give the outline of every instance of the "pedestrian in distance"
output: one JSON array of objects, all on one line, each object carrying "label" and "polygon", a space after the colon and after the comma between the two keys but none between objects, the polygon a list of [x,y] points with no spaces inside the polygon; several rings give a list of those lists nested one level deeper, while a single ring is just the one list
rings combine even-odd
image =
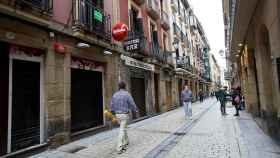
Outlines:
[{"label": "pedestrian in distance", "polygon": [[233,116],[239,116],[240,105],[241,97],[241,88],[239,87],[237,87],[233,89],[232,98],[232,105],[234,105],[236,110],[236,114]]},{"label": "pedestrian in distance", "polygon": [[138,118],[138,113],[139,111],[132,97],[126,89],[126,85],[125,82],[121,81],[120,83],[119,81],[119,91],[116,92],[113,96],[111,100],[110,106],[110,110],[111,112],[116,114],[116,117],[120,125],[117,148],[118,153],[120,154],[126,151],[127,148],[129,143],[127,131],[127,126],[129,118],[129,113],[131,110],[135,112]]},{"label": "pedestrian in distance", "polygon": [[192,120],[192,96],[193,98],[192,92],[189,88],[187,84],[184,87],[184,88],[181,93],[181,100],[183,104],[183,106],[185,113],[186,118],[188,119],[188,118]]},{"label": "pedestrian in distance", "polygon": [[220,89],[219,93],[218,91],[218,96],[221,106],[220,108],[221,110],[222,115],[226,115],[226,99],[227,95],[228,95],[226,91],[227,89],[226,85],[225,87],[222,88],[224,89]]},{"label": "pedestrian in distance", "polygon": [[219,91],[218,90],[214,92],[215,94],[216,100],[219,101]]},{"label": "pedestrian in distance", "polygon": [[201,104],[203,102],[204,98],[204,94],[202,90],[200,90],[199,93],[199,97]]}]

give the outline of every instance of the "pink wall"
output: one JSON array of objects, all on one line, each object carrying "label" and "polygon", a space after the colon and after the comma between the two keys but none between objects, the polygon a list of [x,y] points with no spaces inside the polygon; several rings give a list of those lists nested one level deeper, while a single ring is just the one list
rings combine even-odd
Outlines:
[{"label": "pink wall", "polygon": [[67,24],[68,21],[70,23],[72,20],[72,12],[71,14],[72,8],[72,0],[53,0],[53,20],[60,23],[65,24]]}]

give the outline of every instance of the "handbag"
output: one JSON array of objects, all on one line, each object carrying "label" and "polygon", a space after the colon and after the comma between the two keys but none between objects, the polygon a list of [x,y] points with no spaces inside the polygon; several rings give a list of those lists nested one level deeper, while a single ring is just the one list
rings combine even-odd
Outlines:
[{"label": "handbag", "polygon": [[237,95],[234,99],[235,102],[239,104],[240,102],[240,97],[238,96]]}]

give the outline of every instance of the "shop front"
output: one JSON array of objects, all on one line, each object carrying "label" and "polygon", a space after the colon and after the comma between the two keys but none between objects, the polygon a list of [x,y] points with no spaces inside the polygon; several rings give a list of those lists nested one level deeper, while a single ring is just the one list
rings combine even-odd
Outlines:
[{"label": "shop front", "polygon": [[103,92],[103,76],[105,64],[100,62],[76,57],[72,57],[71,64],[71,132],[73,133],[102,126],[104,125],[104,120],[103,111],[104,107],[103,98],[104,97]]},{"label": "shop front", "polygon": [[38,145],[44,142],[44,119],[43,74],[43,59],[44,51],[32,48],[19,46],[6,43],[0,43],[1,55],[0,59],[1,61],[1,72],[3,76],[0,81],[1,88],[0,92],[2,97],[0,101],[1,103],[0,109],[1,123],[0,133],[1,137],[0,140],[1,144],[0,155],[18,151],[33,146]]},{"label": "shop front", "polygon": [[[152,82],[152,76],[154,69],[154,65],[148,64],[144,62],[140,61],[137,60],[127,56],[122,55],[121,58],[121,67],[120,78],[127,83],[127,88],[130,92],[139,110],[140,117],[145,117],[151,114],[153,110],[153,89],[151,88]],[[134,119],[136,118],[134,113],[133,115],[132,113]]]}]

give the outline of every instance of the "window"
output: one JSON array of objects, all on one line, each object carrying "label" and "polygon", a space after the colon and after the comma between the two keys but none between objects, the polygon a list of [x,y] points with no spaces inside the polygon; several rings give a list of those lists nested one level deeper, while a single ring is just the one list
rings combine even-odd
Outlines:
[{"label": "window", "polygon": [[94,6],[98,7],[98,8],[103,10],[103,4],[104,6],[103,1],[104,0],[92,0],[92,2],[94,5]]},{"label": "window", "polygon": [[156,29],[154,28],[156,28],[154,24],[151,22],[150,25],[150,31],[151,39],[152,43],[156,43],[157,42],[157,38],[156,35],[157,37],[156,33]]},{"label": "window", "polygon": [[130,12],[130,25],[131,31],[132,29],[135,33],[136,32],[140,30],[137,24],[138,15],[139,13],[137,9],[133,8],[132,8]]},{"label": "window", "polygon": [[168,43],[166,34],[163,34],[163,48],[165,52],[167,49],[167,43]]}]

